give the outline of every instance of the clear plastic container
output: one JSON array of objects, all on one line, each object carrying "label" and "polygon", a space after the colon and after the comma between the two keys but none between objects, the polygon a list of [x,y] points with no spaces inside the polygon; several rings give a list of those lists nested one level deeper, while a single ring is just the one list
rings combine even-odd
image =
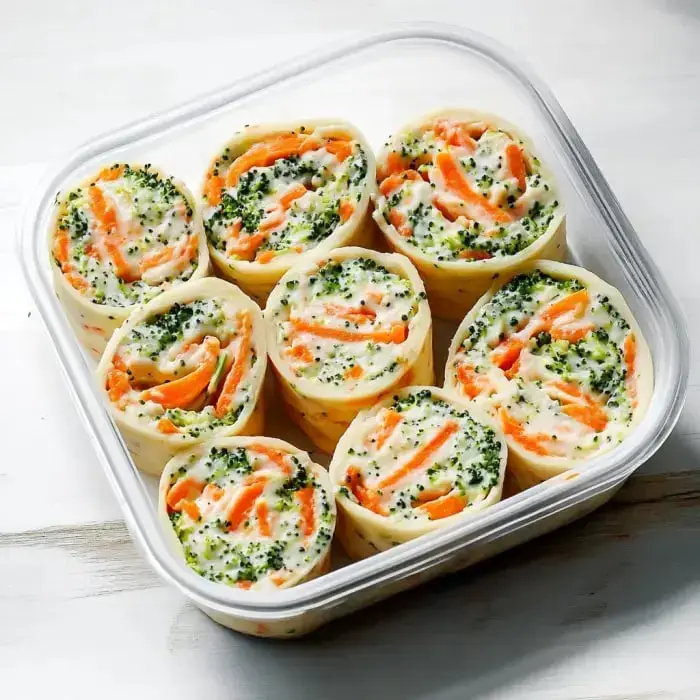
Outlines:
[{"label": "clear plastic container", "polygon": [[[677,421],[686,393],[689,367],[689,343],[679,308],[582,141],[550,91],[517,58],[488,38],[466,30],[434,24],[415,24],[396,27],[303,57],[102,137],[81,148],[46,178],[27,206],[19,231],[19,251],[26,278],[55,348],[80,415],[119,500],[128,526],[154,568],[215,620],[243,632],[265,636],[301,635],[332,619],[447,572],[460,569],[583,516],[609,499],[624,480],[659,448]],[[245,124],[321,116],[339,116],[356,124],[376,148],[399,126],[417,115],[445,106],[467,106],[500,114],[529,134],[555,174],[566,206],[569,248],[572,261],[591,270],[623,291],[650,344],[655,366],[655,390],[650,408],[640,427],[617,449],[589,462],[580,473],[563,475],[505,500],[479,516],[352,565],[336,556],[335,569],[319,579],[272,594],[245,592],[209,582],[190,571],[168,547],[155,515],[153,482],[136,471],[92,378],[93,363],[80,351],[52,289],[45,240],[51,206],[56,192],[107,162],[128,160],[151,162],[185,180],[196,192],[210,157],[233,132]],[[436,368],[442,366],[453,325],[437,324]],[[307,441],[283,430],[281,435],[305,448]]]}]

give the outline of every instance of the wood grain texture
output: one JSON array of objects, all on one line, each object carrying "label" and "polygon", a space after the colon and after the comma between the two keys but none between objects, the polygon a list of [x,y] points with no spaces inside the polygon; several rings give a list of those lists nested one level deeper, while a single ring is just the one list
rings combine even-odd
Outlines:
[{"label": "wood grain texture", "polygon": [[[6,449],[0,465],[0,663],[3,697],[138,698],[338,698],[496,698],[545,700],[698,698],[700,691],[697,651],[700,646],[700,476],[700,313],[697,164],[700,142],[700,4],[692,0],[595,0],[480,3],[449,0],[427,6],[422,0],[357,0],[351,13],[339,3],[310,0],[223,4],[190,0],[106,3],[0,2],[0,76],[4,128],[0,132],[0,335],[0,366],[4,367],[0,427]],[[248,639],[219,628],[158,579],[133,545],[120,519],[120,513],[69,398],[47,338],[25,288],[14,253],[13,234],[20,203],[46,165],[97,134],[352,31],[415,18],[453,22],[488,33],[518,51],[549,84],[581,134],[650,253],[679,298],[688,321],[694,352],[688,405],[670,440],[608,506],[580,523],[470,570],[450,577],[333,624],[304,641],[278,643]],[[650,181],[663,183],[663,197],[650,196]]]},{"label": "wood grain texture", "polygon": [[[201,691],[218,698],[235,685],[237,698],[322,698],[345,668],[363,668],[351,684],[333,688],[337,698],[373,697],[378,684],[390,680],[395,693],[381,697],[493,697],[560,698],[561,683],[566,682],[570,697],[679,697],[695,688],[687,676],[661,677],[650,662],[676,668],[692,662],[695,627],[680,622],[700,618],[700,562],[693,555],[700,532],[700,475],[684,471],[670,479],[659,476],[633,477],[609,505],[583,521],[466,572],[462,572],[355,615],[351,623],[335,622],[304,640],[276,643],[245,638],[217,627],[154,576],[119,521],[0,535],[0,559],[9,571],[23,570],[21,578],[3,578],[0,594],[0,655],[8,662],[4,681],[22,678],[35,659],[27,652],[50,654],[60,682],[66,680],[66,669],[86,660],[75,698],[103,673],[120,677],[103,695],[110,698],[153,681],[153,672],[176,669],[183,662],[202,671],[203,677],[168,673],[158,678],[159,691],[183,697]],[[648,661],[623,683],[609,668],[612,656],[616,665],[635,665],[640,658]],[[417,659],[430,659],[430,670],[405,663],[408,650]],[[41,679],[29,677],[27,689],[41,689]],[[400,638],[410,638],[410,648],[397,644]],[[128,674],[118,671],[127,662]],[[646,640],[653,630],[654,645]],[[572,694],[578,682],[582,693]]]}]

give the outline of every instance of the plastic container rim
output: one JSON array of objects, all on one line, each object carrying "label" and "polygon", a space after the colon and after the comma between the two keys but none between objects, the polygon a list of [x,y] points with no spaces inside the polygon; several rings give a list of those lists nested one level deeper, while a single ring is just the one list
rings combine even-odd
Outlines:
[{"label": "plastic container rim", "polygon": [[[17,229],[17,250],[25,279],[52,341],[71,394],[123,512],[126,522],[156,572],[202,606],[244,618],[290,618],[312,608],[327,606],[368,585],[401,578],[439,562],[470,545],[573,506],[621,483],[662,445],[679,418],[687,391],[690,349],[686,325],[673,295],[641,244],[635,232],[576,130],[547,86],[506,47],[478,32],[440,23],[420,22],[398,24],[314,51],[255,74],[163,112],[135,121],[112,133],[98,137],[79,148],[60,165],[50,170],[26,201]],[[243,593],[205,580],[178,562],[165,543],[149,497],[128,456],[128,452],[93,382],[80,381],[80,373],[92,374],[34,254],[34,242],[45,233],[39,229],[42,215],[67,175],[83,163],[113,149],[197,119],[227,105],[301,75],[315,72],[343,59],[381,45],[405,41],[420,41],[446,44],[479,56],[510,76],[526,92],[603,219],[612,236],[610,242],[619,258],[628,262],[624,272],[645,297],[675,328],[675,334],[667,340],[676,359],[670,381],[673,390],[666,396],[663,417],[652,424],[649,413],[628,440],[613,451],[588,462],[584,473],[571,480],[556,478],[499,503],[476,517],[332,572],[299,587],[277,592],[274,596],[258,593]],[[122,452],[114,455],[117,444]]]}]

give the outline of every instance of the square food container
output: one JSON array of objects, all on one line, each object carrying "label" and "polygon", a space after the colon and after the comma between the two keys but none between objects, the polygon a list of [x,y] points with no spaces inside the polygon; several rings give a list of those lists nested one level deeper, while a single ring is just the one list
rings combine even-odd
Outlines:
[{"label": "square food container", "polygon": [[[508,51],[482,35],[453,27],[425,23],[398,26],[308,55],[102,137],[81,148],[48,176],[27,205],[19,230],[18,247],[26,279],[54,345],[76,405],[122,508],[127,525],[155,570],[216,621],[247,634],[281,637],[302,635],[331,620],[440,575],[468,566],[585,515],[607,501],[631,474],[661,446],[678,419],[688,385],[689,345],[685,326],[676,303],[582,141],[550,91]],[[325,116],[340,117],[357,125],[377,149],[397,127],[424,113],[446,106],[472,107],[501,115],[527,132],[555,175],[566,209],[570,259],[621,289],[642,328],[654,358],[655,388],[649,411],[635,432],[613,451],[588,462],[580,472],[569,472],[505,500],[477,516],[359,562],[344,565],[337,556],[333,572],[296,587],[271,593],[243,592],[207,581],[188,569],[169,547],[155,515],[155,482],[137,472],[92,378],[93,364],[79,348],[52,289],[46,243],[47,227],[55,193],[105,163],[116,161],[151,162],[182,179],[196,192],[209,160],[223,142],[245,124]],[[456,326],[438,325],[437,332],[447,343]],[[446,346],[436,348],[438,369],[444,364]],[[309,443],[292,437],[302,448]]]}]

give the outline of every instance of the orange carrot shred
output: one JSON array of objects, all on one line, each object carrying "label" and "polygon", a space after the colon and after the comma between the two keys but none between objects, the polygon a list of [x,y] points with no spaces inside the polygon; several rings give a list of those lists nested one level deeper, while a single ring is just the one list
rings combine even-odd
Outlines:
[{"label": "orange carrot shred", "polygon": [[261,499],[257,501],[255,512],[258,525],[258,530],[263,537],[271,537],[271,530],[269,520],[269,513],[267,503],[266,501]]},{"label": "orange carrot shred", "polygon": [[257,254],[256,258],[256,262],[263,264],[266,264],[272,261],[275,257],[275,252],[271,250],[267,250]]},{"label": "orange carrot shred", "polygon": [[241,489],[237,497],[231,507],[227,515],[227,519],[229,524],[229,531],[236,531],[249,516],[254,506],[256,501],[263,493],[267,480],[259,477],[250,481],[245,487]]},{"label": "orange carrot shred", "polygon": [[489,218],[500,223],[510,222],[512,218],[507,212],[490,203],[486,197],[474,191],[463,173],[459,164],[452,154],[445,152],[439,152],[435,158],[435,163],[443,178],[447,190],[478,210]]},{"label": "orange carrot shred", "polygon": [[509,143],[505,150],[508,167],[514,178],[517,180],[519,189],[523,192],[526,190],[526,175],[527,175],[525,162],[523,156],[522,150],[516,143]]},{"label": "orange carrot shred", "polygon": [[430,520],[436,520],[445,518],[462,512],[468,503],[467,497],[457,493],[450,493],[442,497],[424,504],[419,507],[428,513]]},{"label": "orange carrot shred", "polygon": [[459,425],[454,421],[447,421],[429,441],[422,447],[417,450],[414,455],[399,468],[382,478],[377,483],[375,488],[380,489],[384,489],[394,485],[414,470],[418,469],[424,465],[459,429]]},{"label": "orange carrot shred", "polygon": [[260,443],[251,443],[246,447],[249,451],[261,454],[267,457],[279,467],[285,474],[291,474],[291,467],[287,459],[288,453],[270,447]]},{"label": "orange carrot shred", "polygon": [[169,419],[166,417],[161,417],[156,425],[158,431],[164,434],[174,434],[180,432],[179,428]]},{"label": "orange carrot shred", "polygon": [[295,359],[308,364],[309,363],[313,362],[314,358],[313,354],[307,346],[302,344],[297,344],[286,349],[286,354]]},{"label": "orange carrot shred", "polygon": [[220,418],[227,414],[231,408],[234,395],[243,378],[251,347],[252,326],[251,322],[250,315],[246,310],[239,314],[239,318],[241,333],[241,338],[237,352],[233,363],[227,375],[220,395],[217,401],[215,409],[215,415]]},{"label": "orange carrot shred", "polygon": [[295,331],[308,333],[319,337],[336,339],[347,342],[355,342],[372,340],[381,343],[400,343],[404,342],[408,334],[408,330],[406,326],[399,324],[395,324],[388,330],[360,331],[354,331],[343,329],[339,329],[297,319],[292,319],[292,323],[294,327]]},{"label": "orange carrot shred", "polygon": [[394,431],[402,419],[401,414],[392,409],[384,409],[381,413],[380,423],[377,430],[369,437],[368,441],[374,441],[376,450],[379,452],[391,437]]},{"label": "orange carrot shred", "polygon": [[344,223],[349,220],[352,215],[354,211],[354,207],[352,203],[345,199],[340,202],[339,209],[339,215],[342,222]]},{"label": "orange carrot shred", "polygon": [[476,372],[473,366],[467,363],[460,363],[456,369],[457,378],[464,392],[468,398],[473,399],[485,392],[491,389],[491,385],[487,377]]},{"label": "orange carrot shred", "polygon": [[171,510],[178,510],[183,500],[192,500],[196,498],[201,494],[204,487],[203,483],[192,477],[183,477],[176,482],[169,490],[166,497],[166,503]]},{"label": "orange carrot shred", "polygon": [[199,520],[200,516],[200,512],[197,504],[192,501],[188,500],[184,500],[180,502],[180,509],[186,513],[192,520]]},{"label": "orange carrot shred", "polygon": [[390,209],[388,216],[390,222],[401,236],[406,237],[410,237],[412,234],[412,229],[408,223],[406,216],[397,209]]},{"label": "orange carrot shred", "polygon": [[406,170],[392,174],[384,179],[379,186],[380,193],[387,197],[397,190],[407,181],[422,181],[422,177],[418,171],[414,170]]},{"label": "orange carrot shred", "polygon": [[312,486],[307,486],[297,491],[296,495],[300,505],[300,513],[303,526],[303,533],[306,538],[313,534],[315,527],[314,496],[314,490]]},{"label": "orange carrot shred", "polygon": [[548,456],[550,453],[544,445],[552,439],[545,434],[541,433],[527,434],[521,423],[516,420],[505,408],[500,408],[499,415],[502,426],[505,434],[511,437],[519,444],[527,450],[541,456]]},{"label": "orange carrot shred", "polygon": [[360,505],[367,509],[380,515],[384,515],[386,512],[385,508],[381,505],[379,494],[374,490],[366,487],[364,483],[363,475],[358,467],[352,466],[346,471],[346,483],[348,483],[350,489]]},{"label": "orange carrot shred", "polygon": [[364,375],[364,371],[360,365],[356,364],[347,369],[344,373],[344,377],[346,380],[355,379],[360,379]]},{"label": "orange carrot shred", "polygon": [[145,401],[153,401],[166,408],[174,408],[186,406],[196,399],[207,386],[215,370],[220,347],[218,338],[211,336],[207,336],[202,343],[206,352],[204,360],[194,371],[179,379],[152,387],[143,391],[140,397]]}]

